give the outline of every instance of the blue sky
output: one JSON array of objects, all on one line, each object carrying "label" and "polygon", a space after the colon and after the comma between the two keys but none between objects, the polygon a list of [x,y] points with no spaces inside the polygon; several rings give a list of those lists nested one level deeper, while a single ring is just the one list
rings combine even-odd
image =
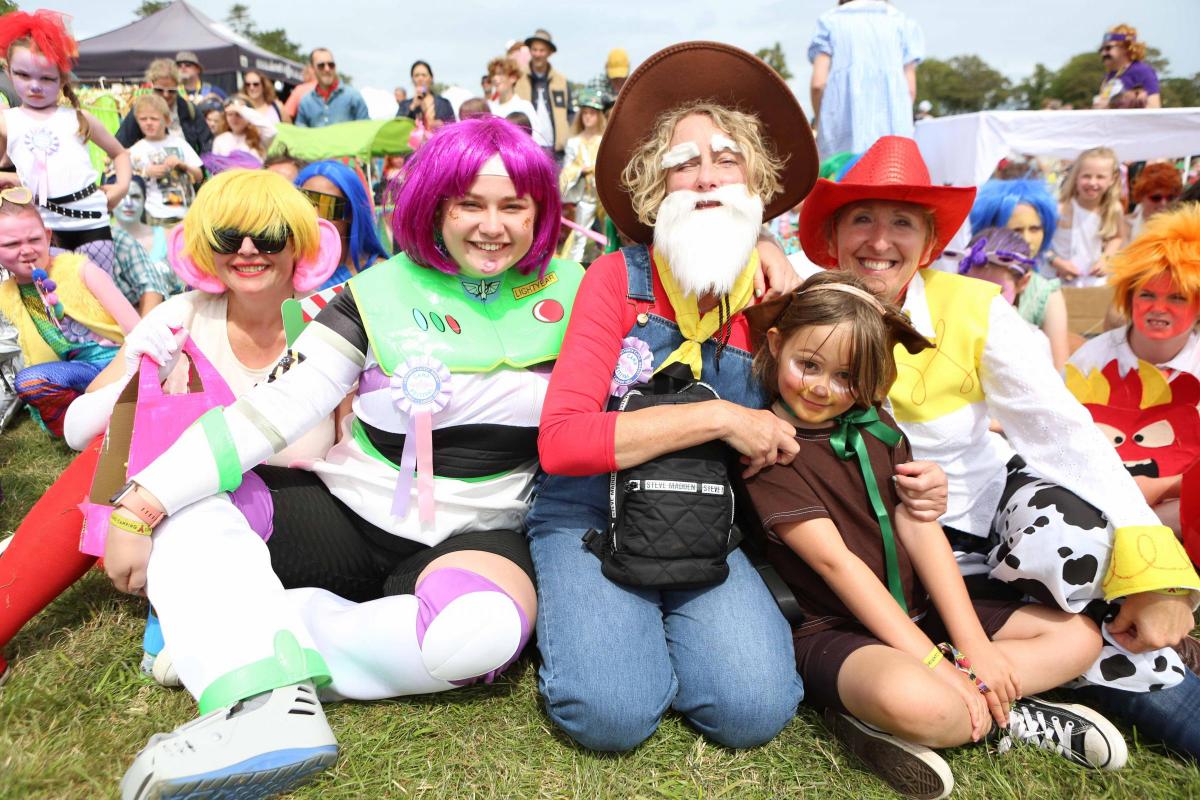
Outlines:
[{"label": "blue sky", "polygon": [[[507,40],[525,37],[541,26],[551,32],[560,49],[551,62],[573,80],[586,80],[601,72],[609,48],[625,46],[634,64],[674,41],[715,38],[753,51],[780,41],[793,74],[793,89],[807,108],[809,69],[806,54],[817,16],[835,5],[834,0],[741,0],[719,3],[708,0],[576,0],[501,2],[494,0],[426,0],[391,3],[356,0],[322,3],[287,0],[244,0],[261,29],[281,27],[305,47],[326,46],[333,50],[340,67],[352,74],[356,85],[384,88],[407,84],[408,65],[417,58],[431,62],[438,80],[474,90],[489,58],[502,52]],[[1171,60],[1171,75],[1200,74],[1200,49],[1195,44],[1200,28],[1200,0],[995,0],[897,0],[897,6],[923,25],[929,56],[941,58],[972,52],[1014,79],[1025,77],[1039,61],[1055,69],[1072,55],[1096,47],[1105,28],[1123,21],[1137,26],[1141,39],[1160,49]],[[131,22],[140,0],[58,0],[51,6],[74,16],[74,31],[81,39]],[[204,14],[222,20],[234,0],[190,0]],[[21,3],[27,11],[38,5]]]}]

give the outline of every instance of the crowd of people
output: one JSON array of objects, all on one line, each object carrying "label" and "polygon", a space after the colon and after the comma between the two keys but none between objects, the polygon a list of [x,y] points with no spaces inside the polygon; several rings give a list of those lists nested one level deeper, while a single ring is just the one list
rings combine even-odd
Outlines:
[{"label": "crowd of people", "polygon": [[[555,39],[542,29],[485,63],[480,96],[456,106],[435,90],[433,66],[416,60],[395,114],[413,121],[407,149],[367,172],[351,159],[305,163],[268,149],[283,125],[321,128],[367,117],[363,96],[339,78],[333,52],[313,49],[305,81],[281,101],[268,75],[250,69],[232,95],[207,82],[195,52],[155,60],[115,135],[80,106],[70,79],[76,44],[55,12],[0,16],[0,41],[17,102],[0,116],[8,172],[0,172],[0,320],[16,331],[24,363],[15,386],[37,423],[79,452],[0,550],[0,646],[98,561],[118,590],[150,599],[144,671],[195,696],[198,718],[147,743],[121,781],[122,797],[193,796],[234,786],[247,798],[283,792],[337,762],[339,745],[321,704],[442,692],[499,677],[535,637],[547,716],[585,749],[619,753],[639,746],[672,708],[702,735],[728,748],[751,748],[775,738],[805,701],[822,711],[829,730],[902,795],[945,798],[955,779],[937,749],[977,743],[1040,746],[1085,769],[1122,769],[1129,751],[1111,717],[1190,760],[1200,757],[1200,642],[1190,636],[1200,589],[1200,487],[1200,204],[1180,201],[1185,178],[1173,161],[1128,166],[1109,148],[1082,149],[1056,187],[1042,175],[997,176],[980,186],[936,186],[912,137],[921,29],[885,0],[845,0],[821,18],[811,46],[813,125],[780,75],[752,54],[713,41],[672,44],[632,70],[625,50],[613,49],[602,74],[578,91],[551,63]],[[1120,25],[1103,34],[1104,107],[1158,107],[1158,86],[1133,28]],[[1070,329],[1066,291],[1111,288],[1109,330],[1086,341]],[[92,166],[88,143],[108,154],[106,170]],[[947,249],[965,225],[967,248]]]}]

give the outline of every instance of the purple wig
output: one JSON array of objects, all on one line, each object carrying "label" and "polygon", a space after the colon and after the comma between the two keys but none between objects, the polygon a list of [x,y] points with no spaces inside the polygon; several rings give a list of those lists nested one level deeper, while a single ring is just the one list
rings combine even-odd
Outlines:
[{"label": "purple wig", "polygon": [[450,274],[458,273],[459,267],[435,241],[435,232],[440,226],[443,201],[466,195],[486,161],[498,152],[519,196],[529,195],[536,207],[534,235],[530,250],[514,267],[524,274],[537,270],[542,273],[552,257],[557,244],[561,212],[555,165],[532,138],[510,123],[495,117],[481,117],[443,126],[404,166],[392,221],[395,245],[417,263]]}]

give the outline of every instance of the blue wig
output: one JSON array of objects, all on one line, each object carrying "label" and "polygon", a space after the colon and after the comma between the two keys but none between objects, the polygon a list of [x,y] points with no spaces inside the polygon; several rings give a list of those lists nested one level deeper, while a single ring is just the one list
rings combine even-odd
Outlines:
[{"label": "blue wig", "polygon": [[1017,205],[1024,203],[1034,208],[1041,220],[1044,231],[1042,247],[1036,255],[1040,255],[1050,247],[1058,222],[1058,206],[1044,181],[1031,179],[1009,180],[992,179],[979,188],[969,218],[973,235],[986,227],[1005,227]]},{"label": "blue wig", "polygon": [[309,179],[315,176],[321,176],[334,183],[347,199],[351,214],[348,247],[355,272],[359,271],[375,257],[383,261],[390,257],[381,242],[375,227],[372,206],[363,184],[356,172],[340,162],[327,160],[311,163],[299,172],[294,183],[299,188]]}]

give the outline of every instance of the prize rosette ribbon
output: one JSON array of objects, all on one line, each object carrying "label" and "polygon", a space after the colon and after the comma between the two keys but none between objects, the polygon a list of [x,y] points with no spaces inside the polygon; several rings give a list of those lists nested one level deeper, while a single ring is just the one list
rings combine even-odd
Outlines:
[{"label": "prize rosette ribbon", "polygon": [[403,517],[408,514],[414,470],[416,475],[419,516],[422,523],[432,523],[435,517],[432,434],[432,416],[448,405],[451,395],[451,373],[445,365],[433,358],[423,356],[410,358],[394,371],[389,382],[393,402],[396,408],[409,419],[391,511],[394,516]]}]

